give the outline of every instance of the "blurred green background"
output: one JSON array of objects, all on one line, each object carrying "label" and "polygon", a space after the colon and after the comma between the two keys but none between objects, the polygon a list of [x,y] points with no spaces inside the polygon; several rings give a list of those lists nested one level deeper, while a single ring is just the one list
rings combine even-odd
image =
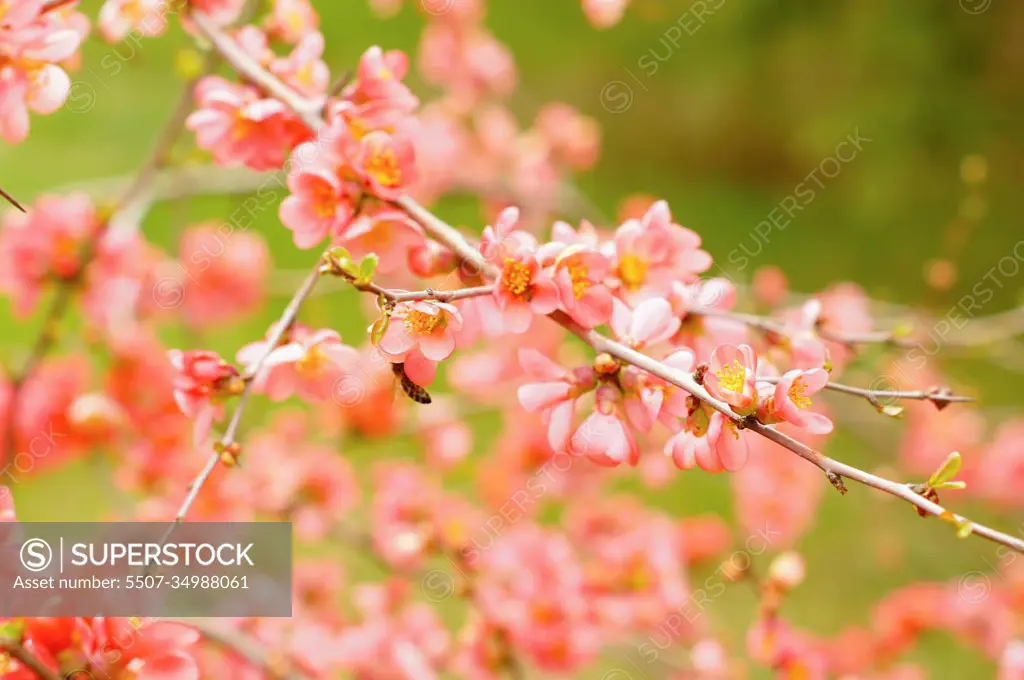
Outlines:
[{"label": "blurred green background", "polygon": [[[627,194],[641,192],[668,199],[677,220],[697,231],[727,274],[742,284],[760,265],[777,264],[787,272],[796,291],[813,292],[834,281],[856,280],[875,298],[920,306],[940,317],[1024,237],[1020,181],[1024,174],[1024,4],[998,0],[974,14],[955,2],[838,0],[828,3],[744,3],[728,0],[698,18],[688,2],[636,0],[621,24],[602,32],[589,27],[576,0],[491,1],[487,25],[516,55],[520,84],[510,103],[525,128],[546,101],[565,101],[598,120],[603,130],[601,162],[575,182],[597,212],[611,217]],[[114,46],[92,39],[87,43],[75,93],[95,95],[87,112],[80,98],[52,117],[33,116],[30,140],[18,147],[0,147],[0,182],[22,201],[65,183],[131,173],[146,156],[179,91],[174,54],[189,41],[176,29],[164,38]],[[859,487],[845,497],[828,491],[815,527],[799,545],[809,563],[809,578],[783,609],[795,623],[823,635],[867,619],[870,606],[887,589],[919,580],[949,580],[996,563],[995,548],[979,540],[958,541],[947,525],[918,519],[912,511]],[[423,18],[408,7],[390,21],[375,18],[363,0],[318,1],[332,71],[342,73],[371,43],[415,53]],[[89,519],[112,508],[108,465],[99,459],[16,487],[19,516],[25,520]],[[742,244],[756,253],[755,227],[854,130],[871,141],[825,185],[783,231],[774,231],[758,256],[741,272],[727,258]],[[956,383],[977,388],[985,407],[1003,411],[1024,406],[1018,377],[980,353],[944,363]],[[647,496],[679,515],[713,511],[732,516],[728,481],[720,476],[682,475],[667,491]],[[892,461],[899,431],[881,417],[865,438],[862,417],[831,440],[829,455],[870,468]],[[145,237],[173,251],[182,219],[224,218],[243,198],[233,196],[158,207],[144,224]],[[942,678],[991,676],[994,664],[936,634],[914,655]],[[708,609],[716,628],[739,646],[757,606],[749,588],[734,586]],[[207,334],[205,344],[227,356],[262,333],[287,301],[282,290],[256,319]],[[365,327],[352,294],[338,293],[315,299],[306,316],[356,337]],[[295,271],[309,266],[310,253],[297,251],[270,210],[257,225],[270,242],[276,267]],[[5,365],[20,366],[40,322],[15,323],[6,300],[0,303]],[[989,315],[1023,303],[1020,274],[1009,278],[982,312]],[[480,224],[476,202],[447,201],[437,208],[452,223]],[[494,416],[476,416],[481,453],[497,435]],[[928,284],[934,261],[948,261],[957,276],[943,285]],[[344,454],[367,461],[381,454],[355,442]],[[995,517],[1002,527],[1024,531],[1024,516]],[[72,322],[63,337],[65,351],[79,346]],[[683,23],[690,28],[673,45],[665,32]],[[429,93],[414,72],[409,84],[427,100]],[[246,418],[246,429],[260,425],[260,407]],[[858,401],[847,406],[870,419],[870,407]],[[411,442],[398,443],[397,455],[414,455]],[[94,18],[100,2],[87,1],[82,9]]]}]

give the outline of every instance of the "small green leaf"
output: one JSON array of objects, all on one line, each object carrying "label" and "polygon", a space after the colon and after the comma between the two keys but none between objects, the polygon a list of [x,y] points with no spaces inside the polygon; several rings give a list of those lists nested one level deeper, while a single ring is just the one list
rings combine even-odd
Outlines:
[{"label": "small green leaf", "polygon": [[931,487],[936,490],[945,489],[954,489],[961,490],[966,488],[966,483],[962,481],[950,481],[946,482],[942,482]]},{"label": "small green leaf", "polygon": [[947,458],[931,476],[928,483],[933,488],[939,488],[939,485],[954,479],[961,469],[962,459],[958,452],[953,452]]},{"label": "small green leaf", "polygon": [[361,283],[368,283],[371,281],[379,262],[379,258],[375,253],[371,253],[364,257],[359,266],[357,280]]},{"label": "small green leaf", "polygon": [[381,341],[389,326],[390,319],[390,315],[384,314],[374,322],[370,329],[371,341],[373,345],[377,346]]},{"label": "small green leaf", "polygon": [[13,619],[0,625],[0,640],[9,641],[20,643],[22,641],[25,627],[24,619]]},{"label": "small green leaf", "polygon": [[357,266],[350,258],[345,257],[335,260],[335,262],[340,269],[348,276],[355,279],[357,275]]},{"label": "small green leaf", "polygon": [[343,247],[337,246],[339,247],[334,247],[329,250],[329,255],[332,259],[337,261],[346,260],[351,260],[351,255],[347,249]]}]

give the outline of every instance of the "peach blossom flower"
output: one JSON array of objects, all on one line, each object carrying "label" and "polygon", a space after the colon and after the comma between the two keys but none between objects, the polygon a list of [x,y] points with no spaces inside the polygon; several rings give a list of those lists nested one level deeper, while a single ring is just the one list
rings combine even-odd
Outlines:
[{"label": "peach blossom flower", "polygon": [[753,349],[747,345],[734,346],[724,345],[714,349],[710,363],[710,369],[706,375],[704,384],[708,392],[714,397],[729,404],[736,413],[744,416],[753,414],[757,408],[757,390],[756,385],[757,357]]}]

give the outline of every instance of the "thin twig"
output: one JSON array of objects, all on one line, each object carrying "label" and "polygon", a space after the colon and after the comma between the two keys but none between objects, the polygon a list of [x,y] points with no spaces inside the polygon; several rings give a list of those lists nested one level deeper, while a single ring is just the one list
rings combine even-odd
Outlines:
[{"label": "thin twig", "polygon": [[[448,303],[469,298],[491,295],[495,289],[493,285],[478,286],[452,290],[439,290],[431,288],[415,291],[408,291],[393,289],[386,289],[372,282],[364,283],[350,281],[351,285],[358,290],[382,296],[391,303],[399,303],[431,300]],[[329,264],[325,264],[322,268],[323,273],[336,273]]]},{"label": "thin twig", "polygon": [[[45,316],[43,326],[26,363],[11,379],[12,386],[6,420],[4,448],[0,453],[0,465],[5,464],[8,456],[16,456],[16,427],[21,391],[45,356],[50,352],[56,343],[60,323],[70,308],[75,293],[84,280],[86,270],[96,255],[98,241],[108,233],[135,229],[151,203],[151,188],[179,136],[185,120],[191,109],[194,86],[200,75],[183,86],[178,102],[164,126],[150,155],[133,180],[113,206],[109,220],[84,243],[80,257],[80,264],[75,275],[62,280],[59,284],[52,304]],[[202,74],[214,70],[221,59],[214,51],[207,55]]]},{"label": "thin twig", "polygon": [[[784,337],[791,337],[798,331],[775,319],[754,314],[713,309],[691,308],[686,310],[686,315],[719,318],[734,321],[763,332]],[[878,331],[856,334],[840,333],[817,327],[814,331],[823,339],[851,346],[866,344],[881,344],[903,348],[917,347],[917,343],[898,336],[894,331]]]},{"label": "thin twig", "polygon": [[[308,275],[302,286],[295,294],[284,311],[273,333],[266,343],[267,349],[248,370],[245,376],[245,386],[226,429],[219,444],[226,449],[233,444],[243,415],[254,385],[256,376],[262,368],[269,355],[295,323],[300,308],[320,278],[320,260],[315,269]],[[201,471],[189,486],[189,492],[175,516],[173,525],[169,527],[160,544],[165,544],[176,526],[184,521],[202,488],[208,480],[220,460],[220,453],[215,451],[209,458]]]},{"label": "thin twig", "polygon": [[[934,388],[930,390],[904,391],[890,390],[876,390],[843,384],[830,381],[825,385],[824,389],[862,397],[875,407],[880,409],[884,407],[883,400],[927,400],[933,402],[937,407],[942,408],[951,403],[963,403],[976,401],[971,397],[952,394],[948,389],[940,388]],[[759,377],[756,381],[771,384],[778,384],[782,378],[774,377]]]},{"label": "thin twig", "polygon": [[24,213],[28,211],[10,194],[1,187],[0,188],[0,197],[5,199],[15,207]]},{"label": "thin twig", "polygon": [[[555,311],[550,317],[586,342],[598,352],[605,352],[625,363],[631,364],[667,381],[705,402],[742,428],[750,430],[788,449],[821,469],[835,488],[845,494],[847,490],[843,482],[845,477],[905,500],[926,513],[963,524],[970,524],[973,533],[1024,553],[1024,540],[972,522],[919,495],[908,485],[891,481],[834,460],[775,429],[735,413],[728,404],[714,398],[689,374],[675,369],[633,349],[605,337],[595,331],[582,328],[563,312]],[[242,77],[263,84],[265,89],[291,107],[316,131],[326,123],[317,115],[309,113],[311,104],[245,54],[223,33],[204,17],[193,15],[197,25]],[[495,279],[499,271],[455,229],[408,196],[393,201],[419,224],[427,234],[456,254],[462,261],[482,275]]]},{"label": "thin twig", "polygon": [[46,666],[20,643],[8,641],[0,641],[0,651],[9,655],[34,673],[43,680],[62,680],[61,675]]}]

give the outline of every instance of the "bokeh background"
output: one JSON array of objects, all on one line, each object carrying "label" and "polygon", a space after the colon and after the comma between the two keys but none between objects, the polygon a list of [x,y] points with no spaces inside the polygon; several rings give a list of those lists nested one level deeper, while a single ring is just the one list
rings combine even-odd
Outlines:
[{"label": "bokeh background", "polygon": [[[796,290],[811,293],[835,281],[857,281],[875,299],[919,307],[940,318],[1023,238],[1024,114],[1024,4],[1002,0],[921,1],[835,0],[828,3],[706,1],[702,17],[688,1],[635,0],[622,24],[600,32],[588,25],[576,0],[496,0],[490,4],[487,26],[515,53],[520,83],[509,104],[526,126],[545,102],[564,101],[597,120],[602,128],[602,158],[593,170],[574,179],[587,214],[612,225],[620,202],[637,191],[667,199],[677,220],[699,232],[726,275],[744,284],[761,265],[780,265]],[[68,183],[127,175],[146,157],[182,82],[172,66],[189,40],[176,28],[165,38],[112,46],[92,38],[86,46],[76,97],[55,116],[33,117],[31,138],[19,147],[0,147],[0,182],[23,201]],[[920,580],[951,580],[977,571],[995,576],[996,548],[980,540],[958,541],[946,524],[920,519],[908,508],[853,484],[847,497],[828,492],[814,527],[798,544],[808,561],[809,577],[783,610],[797,624],[826,635],[851,622],[867,622],[871,603],[888,589]],[[131,505],[112,485],[110,464],[102,452],[66,470],[31,478],[13,488],[21,520],[97,519]],[[364,1],[318,1],[331,69],[345,71],[371,43],[415,53],[423,18],[409,6],[388,21],[375,17]],[[983,350],[938,355],[953,384],[975,392],[995,421],[1024,406],[1020,360]],[[841,403],[851,417],[828,446],[829,455],[872,469],[894,462],[899,426],[854,400]],[[847,137],[856,132],[869,140],[782,230],[760,240],[753,229]],[[727,479],[694,473],[647,497],[680,516],[708,512],[733,514]],[[173,252],[183,223],[228,215],[244,197],[196,198],[158,206],[143,225],[147,238]],[[942,678],[991,677],[994,666],[979,655],[936,634],[913,655]],[[258,317],[202,336],[203,345],[230,357],[275,320],[291,292],[278,286]],[[336,292],[313,299],[303,318],[357,338],[366,327],[353,294]],[[708,608],[716,628],[739,645],[757,607],[753,591],[737,584]],[[266,235],[278,270],[295,273],[308,267],[310,253],[297,251],[270,209],[252,226]],[[16,323],[5,298],[0,301],[4,365],[20,366],[41,322]],[[339,450],[362,465],[380,457],[417,456],[415,444],[398,437],[385,451],[372,442],[346,441]],[[981,314],[997,313],[1023,304],[1024,271],[1003,281]],[[436,207],[451,222],[479,226],[484,218],[476,201],[448,200]],[[481,454],[497,435],[497,418],[485,412],[472,416]],[[73,318],[62,334],[61,351],[90,351]],[[979,513],[1024,534],[1024,515]],[[728,256],[743,244],[757,256],[742,270]],[[260,425],[265,411],[258,402],[246,419],[243,431]],[[168,328],[168,341],[192,347],[197,339]],[[353,574],[374,577],[374,567],[354,556]],[[666,35],[681,19],[689,29],[673,43]],[[408,82],[427,99],[430,92],[414,72]],[[100,2],[90,0],[82,8],[94,18]],[[189,134],[178,151],[187,156]]]}]

